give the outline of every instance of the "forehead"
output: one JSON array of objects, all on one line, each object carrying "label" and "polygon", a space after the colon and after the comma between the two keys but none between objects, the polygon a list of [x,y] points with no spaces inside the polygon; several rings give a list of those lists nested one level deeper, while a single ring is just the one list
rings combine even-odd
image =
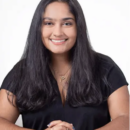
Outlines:
[{"label": "forehead", "polygon": [[54,2],[52,3],[51,3],[47,6],[43,15],[43,17],[48,17],[55,18],[59,19],[57,18],[68,17],[68,16],[74,18],[74,15],[70,12],[68,4],[64,2]]}]

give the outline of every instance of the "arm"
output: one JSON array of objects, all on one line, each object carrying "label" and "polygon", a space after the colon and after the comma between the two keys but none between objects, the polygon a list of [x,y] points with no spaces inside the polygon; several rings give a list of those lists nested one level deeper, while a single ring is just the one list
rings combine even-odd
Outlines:
[{"label": "arm", "polygon": [[112,121],[104,126],[100,128],[96,129],[97,130],[129,130],[129,94],[127,86],[125,85],[118,89],[109,96],[108,101],[108,106],[110,114]]},{"label": "arm", "polygon": [[[31,130],[33,129],[28,129],[20,127],[16,125],[15,124],[16,121],[19,115],[19,113],[18,108],[14,107],[8,100],[7,97],[7,93],[6,91],[8,90],[2,89],[1,88],[0,95],[0,130]],[[16,97],[14,97],[14,105],[15,103]],[[12,93],[9,94],[13,95]],[[11,96],[8,97],[11,98]]]}]

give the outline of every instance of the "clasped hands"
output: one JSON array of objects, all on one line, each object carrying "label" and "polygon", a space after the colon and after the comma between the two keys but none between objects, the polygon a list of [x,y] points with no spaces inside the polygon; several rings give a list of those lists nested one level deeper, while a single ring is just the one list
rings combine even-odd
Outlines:
[{"label": "clasped hands", "polygon": [[72,126],[74,125],[67,122],[59,120],[56,120],[51,122],[47,125],[48,127],[48,128],[44,130],[75,130],[74,126]]}]

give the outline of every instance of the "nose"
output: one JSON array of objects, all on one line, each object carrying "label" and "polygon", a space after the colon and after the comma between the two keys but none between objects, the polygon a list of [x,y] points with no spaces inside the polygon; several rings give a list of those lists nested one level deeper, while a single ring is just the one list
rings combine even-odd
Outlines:
[{"label": "nose", "polygon": [[63,31],[61,26],[59,25],[55,25],[53,32],[53,35],[57,37],[59,37],[63,35]]}]

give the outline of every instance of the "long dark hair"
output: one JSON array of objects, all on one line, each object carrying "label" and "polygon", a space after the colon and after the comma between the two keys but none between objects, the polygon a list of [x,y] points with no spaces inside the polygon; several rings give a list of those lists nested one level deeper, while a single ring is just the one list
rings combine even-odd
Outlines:
[{"label": "long dark hair", "polygon": [[27,111],[31,111],[39,109],[43,107],[49,103],[55,101],[57,97],[58,93],[57,89],[54,87],[55,81],[51,74],[49,67],[50,59],[50,54],[43,44],[41,39],[41,35],[42,17],[44,12],[47,5],[54,1],[65,2],[68,4],[71,12],[75,17],[77,28],[77,37],[76,42],[74,46],[70,51],[70,55],[72,63],[72,71],[67,94],[67,101],[72,107],[76,107],[86,105],[97,105],[101,103],[104,99],[100,86],[100,80],[104,80],[105,83],[105,78],[100,68],[101,68],[99,54],[92,49],[88,35],[87,28],[83,12],[80,5],[77,0],[41,0],[34,14],[30,28],[25,49],[21,59],[14,67],[12,72],[14,76],[9,86],[11,92],[13,92],[16,96],[16,104],[20,111],[20,112]]}]

